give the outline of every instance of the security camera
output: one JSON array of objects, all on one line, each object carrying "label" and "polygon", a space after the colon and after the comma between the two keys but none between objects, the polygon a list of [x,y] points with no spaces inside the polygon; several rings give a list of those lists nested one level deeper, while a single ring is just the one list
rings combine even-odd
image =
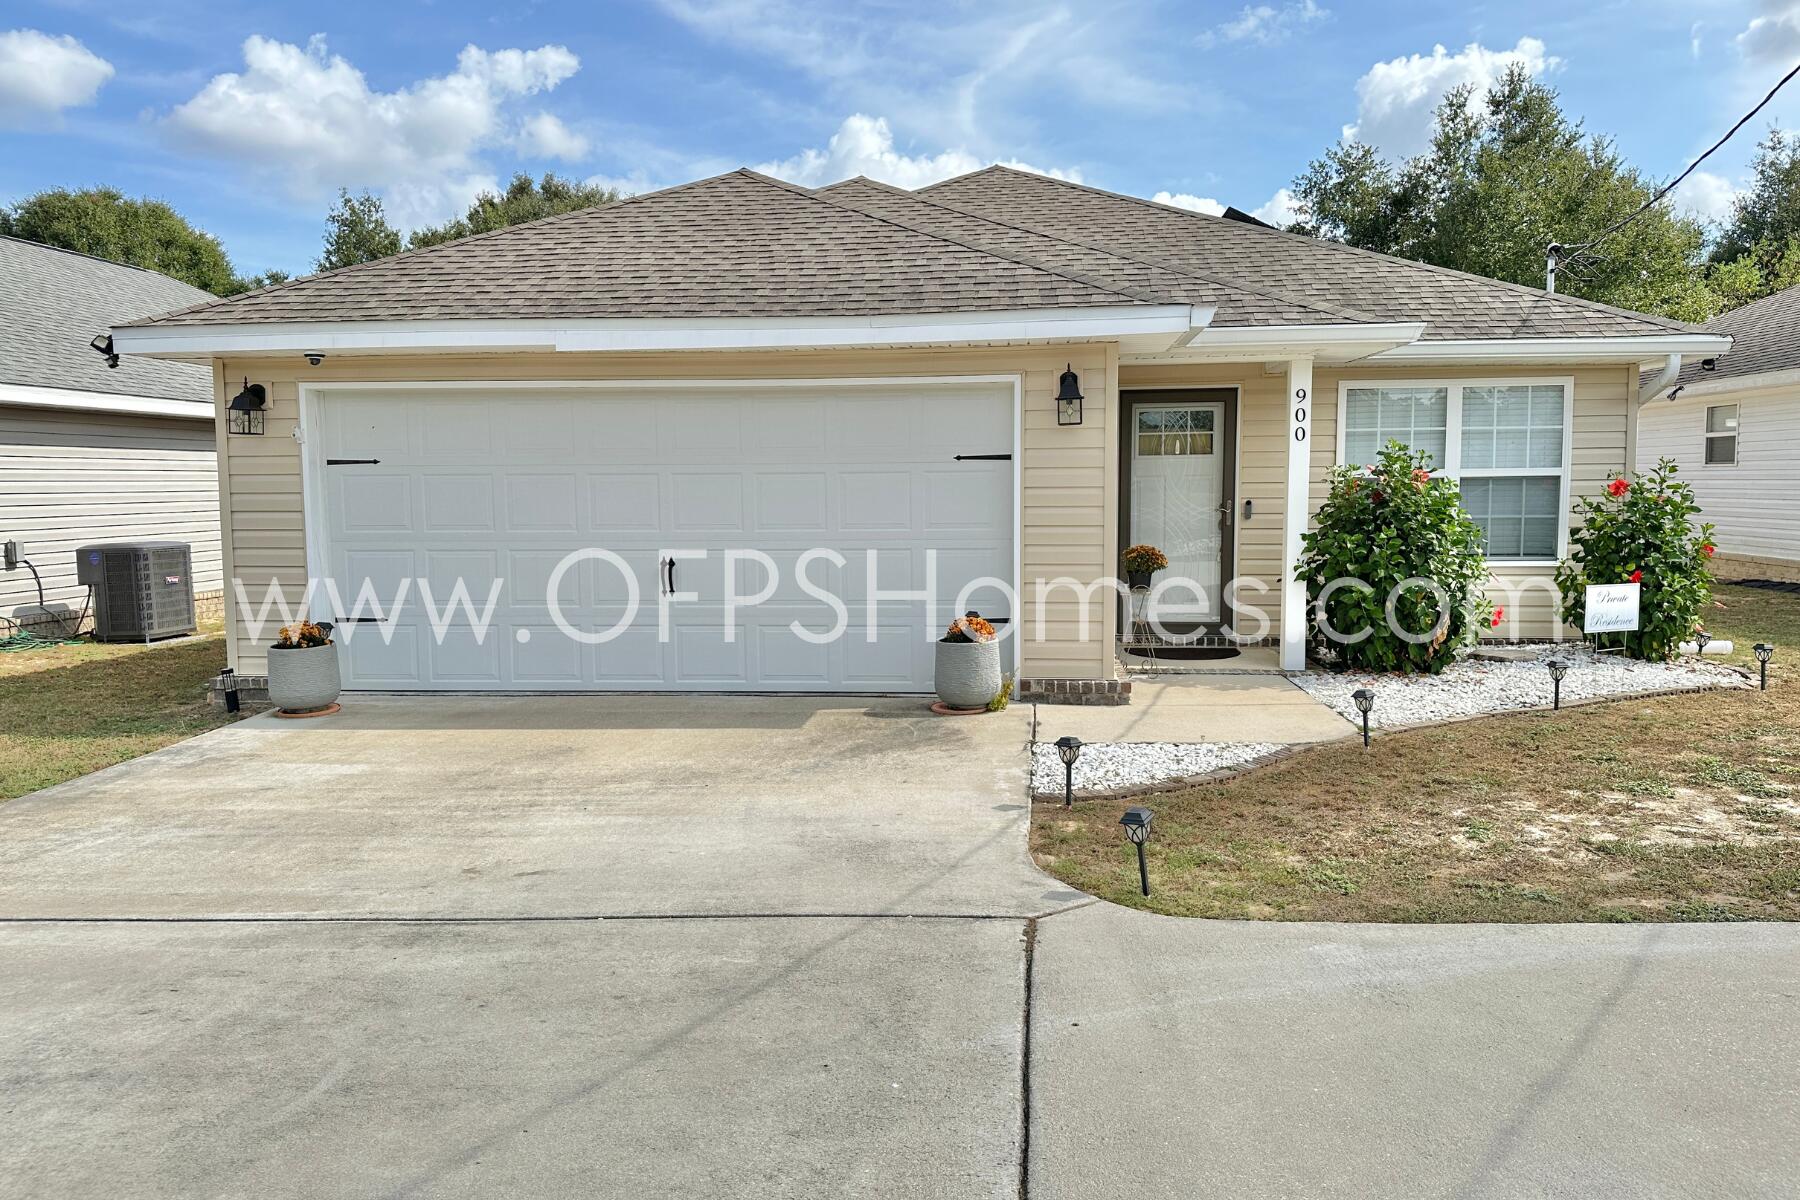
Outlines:
[{"label": "security camera", "polygon": [[312,351],[303,352],[306,362],[315,367],[321,364],[325,357],[324,352]]}]

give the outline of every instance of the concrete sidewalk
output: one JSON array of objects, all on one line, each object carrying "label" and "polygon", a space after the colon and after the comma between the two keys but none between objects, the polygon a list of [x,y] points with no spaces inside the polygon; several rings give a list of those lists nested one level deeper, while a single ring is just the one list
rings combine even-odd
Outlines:
[{"label": "concrete sidewalk", "polygon": [[1074,735],[1086,742],[1267,742],[1283,744],[1309,744],[1346,738],[1356,732],[1348,722],[1283,676],[1262,674],[1195,674],[1133,679],[1130,706],[1038,706],[1038,741],[1053,741],[1062,735]]}]

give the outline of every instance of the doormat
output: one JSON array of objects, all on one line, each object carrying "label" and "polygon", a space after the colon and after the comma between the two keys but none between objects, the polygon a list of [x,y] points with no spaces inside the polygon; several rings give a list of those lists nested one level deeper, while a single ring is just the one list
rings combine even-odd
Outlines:
[{"label": "doormat", "polygon": [[1237,657],[1241,654],[1240,649],[1227,647],[1185,646],[1158,646],[1150,650],[1138,650],[1133,652],[1143,657],[1153,657],[1158,660],[1179,661],[1212,661],[1229,659]]}]

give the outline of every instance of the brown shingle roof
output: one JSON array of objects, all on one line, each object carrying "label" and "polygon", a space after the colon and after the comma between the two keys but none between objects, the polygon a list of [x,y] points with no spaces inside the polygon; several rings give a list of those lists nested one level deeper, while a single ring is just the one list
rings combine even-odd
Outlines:
[{"label": "brown shingle roof", "polygon": [[1281,289],[1392,321],[1427,321],[1426,340],[1645,335],[1697,331],[1680,323],[1325,241],[1214,217],[997,165],[921,189],[919,194],[1059,236],[1074,236],[1112,248],[1153,247],[1158,258],[1225,278],[1243,286]]},{"label": "brown shingle roof", "polygon": [[912,193],[858,179],[813,192],[745,170],[311,277],[135,323],[180,326],[249,323],[520,318],[815,317],[1171,304],[1215,307],[1218,327],[1427,322],[1427,339],[1651,335],[1695,330],[1673,322],[995,166]]},{"label": "brown shingle roof", "polygon": [[1708,332],[1731,336],[1734,340],[1731,349],[1717,357],[1715,370],[1708,372],[1697,362],[1686,363],[1678,379],[1682,385],[1800,368],[1800,287],[1794,287],[1753,302],[1718,316],[1700,327]]},{"label": "brown shingle roof", "polygon": [[1173,302],[1114,289],[998,252],[964,244],[871,215],[748,171],[739,171],[599,208],[587,209],[342,269],[171,314],[154,322],[161,325],[421,319],[824,316],[1108,306]]}]

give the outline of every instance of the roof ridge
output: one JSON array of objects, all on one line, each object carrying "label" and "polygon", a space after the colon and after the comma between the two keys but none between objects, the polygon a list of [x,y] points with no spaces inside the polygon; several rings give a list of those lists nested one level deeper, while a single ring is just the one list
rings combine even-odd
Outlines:
[{"label": "roof ridge", "polygon": [[1059,276],[1126,299],[1162,305],[1183,305],[1187,302],[1143,289],[1108,283],[1080,273],[1037,261],[1026,256],[993,247],[981,245],[890,216],[868,212],[816,190],[808,189],[744,168],[739,171],[750,178],[794,192],[808,199],[868,220],[890,225],[974,252]]},{"label": "roof ridge", "polygon": [[921,191],[937,188],[958,180],[997,171],[1089,192],[1204,221],[1217,222],[1261,236],[1277,236],[1294,241],[1402,265],[1441,275],[1487,284],[1538,298],[1567,303],[1637,320],[1663,328],[1683,332],[1701,332],[1697,326],[1562,293],[1554,293],[1538,288],[1354,246],[1328,239],[1296,234],[1277,228],[1232,221],[1216,216],[1053,176],[1019,170],[997,164],[929,185]]},{"label": "roof ridge", "polygon": [[141,319],[133,324],[204,311],[254,295],[258,296],[290,289],[300,285],[394,262],[453,246],[462,246],[557,222],[609,212],[638,201],[707,184],[740,173],[741,169],[625,197],[610,204],[586,206],[428,246],[412,247],[384,257],[317,272],[232,296],[217,298]]},{"label": "roof ridge", "polygon": [[839,183],[860,182],[968,217],[1088,249],[1126,261],[1139,263],[1191,278],[1299,307],[1350,318],[1358,323],[1389,324],[1374,315],[1327,301],[1304,299],[1261,286],[1208,274],[1184,265],[1132,251],[1126,251],[1109,244],[1072,237],[1030,225],[994,217],[948,202],[879,181],[860,176]]},{"label": "roof ridge", "polygon": [[136,271],[159,278],[209,296],[213,294],[157,269],[136,264],[122,262],[81,251],[11,234],[0,234],[0,239],[102,264],[107,266]]}]

